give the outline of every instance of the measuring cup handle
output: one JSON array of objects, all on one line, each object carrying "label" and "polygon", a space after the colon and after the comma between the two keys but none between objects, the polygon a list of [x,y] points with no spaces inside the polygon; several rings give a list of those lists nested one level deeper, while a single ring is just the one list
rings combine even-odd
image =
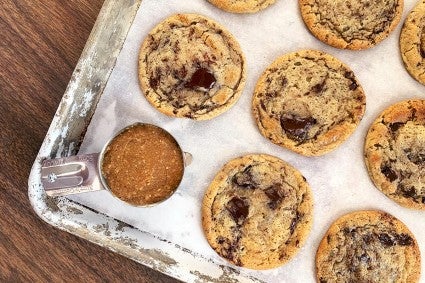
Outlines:
[{"label": "measuring cup handle", "polygon": [[185,167],[189,166],[192,162],[193,161],[193,157],[191,153],[187,152],[183,152],[184,165]]},{"label": "measuring cup handle", "polygon": [[69,195],[86,192],[101,190],[103,189],[99,179],[98,168],[99,153],[93,153],[95,154],[80,155],[56,159],[46,160],[43,161],[41,171],[41,181],[48,196],[58,196]]}]

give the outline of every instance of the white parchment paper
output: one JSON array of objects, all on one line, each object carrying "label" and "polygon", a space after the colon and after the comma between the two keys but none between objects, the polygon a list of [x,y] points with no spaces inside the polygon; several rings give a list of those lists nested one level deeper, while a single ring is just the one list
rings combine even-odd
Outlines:
[{"label": "white parchment paper", "polygon": [[[135,208],[118,200],[105,191],[84,194],[72,197],[76,201],[189,249],[219,264],[226,264],[209,246],[204,237],[201,226],[200,209],[204,192],[218,170],[230,159],[249,153],[265,153],[277,156],[298,168],[307,179],[314,194],[314,222],[312,231],[304,247],[288,264],[270,271],[244,271],[268,282],[313,282],[315,277],[314,266],[315,253],[319,243],[330,224],[343,214],[359,209],[379,209],[389,212],[404,222],[416,236],[423,254],[425,254],[425,213],[404,208],[391,201],[375,188],[368,176],[363,160],[363,144],[368,127],[385,108],[394,103],[409,98],[425,98],[425,87],[413,80],[404,69],[399,53],[398,40],[402,22],[390,36],[376,47],[365,51],[351,51],[335,49],[320,42],[309,33],[301,18],[297,0],[280,0],[262,12],[250,15],[240,15],[223,12],[211,5],[205,0],[144,0],[135,20],[86,135],[80,153],[100,152],[103,145],[115,132],[129,124],[138,121],[160,125],[174,135],[184,150],[193,154],[194,161],[186,170],[184,179],[177,193],[164,203],[151,208]],[[348,64],[363,86],[367,99],[367,108],[364,118],[355,132],[347,141],[334,151],[322,157],[310,158],[301,156],[277,146],[261,136],[251,114],[251,98],[256,81],[267,66],[279,56],[300,49],[317,49],[327,52]],[[145,99],[138,85],[137,66],[139,47],[147,34],[156,24],[174,13],[198,13],[210,17],[223,25],[237,38],[246,56],[248,67],[247,84],[240,99],[234,107],[217,118],[202,122],[168,117],[155,110]],[[406,0],[402,21],[417,1]],[[425,259],[421,266],[425,273]]]}]

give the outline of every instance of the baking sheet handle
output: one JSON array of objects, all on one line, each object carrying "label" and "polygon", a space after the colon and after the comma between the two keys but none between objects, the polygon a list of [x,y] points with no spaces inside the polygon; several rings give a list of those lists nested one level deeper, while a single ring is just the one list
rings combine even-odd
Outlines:
[{"label": "baking sheet handle", "polygon": [[103,188],[100,183],[98,171],[98,167],[99,153],[93,153],[95,154],[80,155],[58,159],[44,160],[42,164],[41,175],[41,181],[47,195],[50,196],[60,196],[95,191],[102,190]]}]

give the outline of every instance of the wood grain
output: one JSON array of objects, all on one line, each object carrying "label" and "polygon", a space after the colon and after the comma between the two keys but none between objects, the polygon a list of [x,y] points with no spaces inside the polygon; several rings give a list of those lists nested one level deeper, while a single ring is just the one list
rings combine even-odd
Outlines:
[{"label": "wood grain", "polygon": [[0,282],[74,282],[78,279],[87,282],[177,282],[177,281],[100,247],[50,226],[39,219],[32,210],[27,195],[27,180],[33,162],[87,39],[103,1],[99,0],[51,0],[47,1],[29,0],[2,0],[0,6],[0,147],[0,257]]}]

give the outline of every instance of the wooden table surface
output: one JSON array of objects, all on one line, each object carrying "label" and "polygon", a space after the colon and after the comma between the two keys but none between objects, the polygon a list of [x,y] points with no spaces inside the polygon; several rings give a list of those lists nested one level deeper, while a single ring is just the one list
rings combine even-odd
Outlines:
[{"label": "wooden table surface", "polygon": [[103,0],[2,0],[0,6],[0,167],[0,282],[73,282],[81,280],[85,282],[175,282],[177,281],[84,240],[58,230],[39,219],[33,211],[27,196],[29,172],[80,55],[102,4]]}]

